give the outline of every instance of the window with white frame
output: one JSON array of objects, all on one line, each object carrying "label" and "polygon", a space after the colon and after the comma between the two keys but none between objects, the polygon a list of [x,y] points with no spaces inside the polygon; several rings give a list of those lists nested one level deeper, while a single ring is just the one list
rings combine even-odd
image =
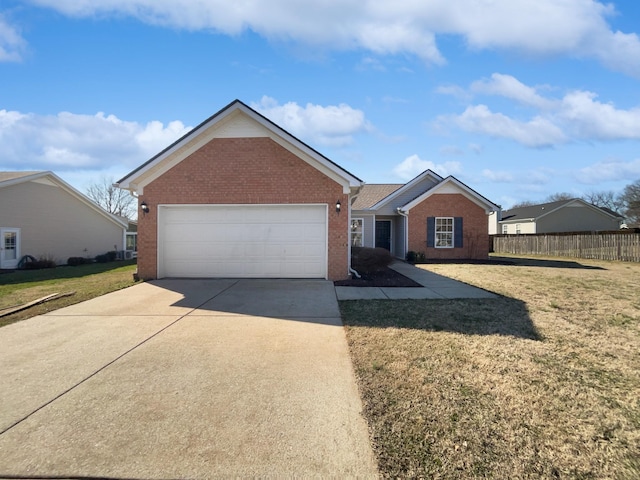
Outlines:
[{"label": "window with white frame", "polygon": [[363,228],[364,222],[362,218],[353,218],[351,221],[351,246],[358,247],[363,247]]},{"label": "window with white frame", "polygon": [[504,234],[508,234],[508,225],[504,224],[502,226],[502,233]]},{"label": "window with white frame", "polygon": [[454,248],[454,217],[435,217],[435,248]]},{"label": "window with white frame", "polygon": [[516,224],[516,234],[521,234],[521,226],[520,224]]}]

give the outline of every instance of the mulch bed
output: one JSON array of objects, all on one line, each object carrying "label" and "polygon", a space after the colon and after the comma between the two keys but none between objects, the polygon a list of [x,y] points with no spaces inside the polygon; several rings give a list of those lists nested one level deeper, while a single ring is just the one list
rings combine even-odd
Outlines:
[{"label": "mulch bed", "polygon": [[361,273],[362,279],[354,278],[347,280],[335,281],[334,286],[373,287],[421,287],[423,286],[390,268],[386,268],[375,272],[365,273]]}]

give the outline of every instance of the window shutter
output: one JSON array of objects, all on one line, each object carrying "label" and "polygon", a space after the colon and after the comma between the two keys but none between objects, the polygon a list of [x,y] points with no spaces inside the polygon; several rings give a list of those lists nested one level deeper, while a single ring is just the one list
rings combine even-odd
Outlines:
[{"label": "window shutter", "polygon": [[459,248],[463,247],[463,217],[454,217],[454,247]]},{"label": "window shutter", "polygon": [[427,247],[434,247],[435,245],[435,217],[428,217],[427,220]]}]

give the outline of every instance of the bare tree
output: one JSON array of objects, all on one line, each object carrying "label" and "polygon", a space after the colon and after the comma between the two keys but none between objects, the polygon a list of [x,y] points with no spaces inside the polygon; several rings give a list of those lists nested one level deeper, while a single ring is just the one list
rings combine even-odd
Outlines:
[{"label": "bare tree", "polygon": [[631,223],[640,223],[640,179],[639,179],[625,187],[620,197],[624,203],[624,213],[627,219]]},{"label": "bare tree", "polygon": [[563,192],[558,192],[560,193],[555,193],[550,195],[545,199],[545,203],[549,203],[554,202],[568,200],[575,198],[575,196],[570,194],[571,193]]},{"label": "bare tree", "polygon": [[96,203],[110,213],[130,219],[134,218],[137,210],[137,203],[135,198],[127,191],[113,186],[114,181],[113,177],[103,177],[101,180],[89,186],[86,192],[87,196]]},{"label": "bare tree", "polygon": [[625,207],[625,203],[621,196],[612,191],[593,191],[583,195],[583,200],[584,200],[596,206],[607,208],[615,212],[623,212]]},{"label": "bare tree", "polygon": [[514,204],[510,207],[510,209],[526,207],[532,206],[536,204],[535,202],[526,200],[525,201],[521,201]]}]

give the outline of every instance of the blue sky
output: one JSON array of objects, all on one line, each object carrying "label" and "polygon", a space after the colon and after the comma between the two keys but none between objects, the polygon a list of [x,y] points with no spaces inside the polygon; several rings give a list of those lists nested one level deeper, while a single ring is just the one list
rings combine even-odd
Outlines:
[{"label": "blue sky", "polygon": [[619,190],[640,177],[640,3],[634,0],[603,3],[591,0],[400,0],[324,0],[319,2],[234,0],[0,0],[0,170],[51,170],[80,190],[108,175],[120,178],[237,97],[368,183],[401,183],[429,167],[443,176],[452,174],[504,208],[523,200],[541,200],[553,193],[566,192],[579,196],[592,191]]}]

